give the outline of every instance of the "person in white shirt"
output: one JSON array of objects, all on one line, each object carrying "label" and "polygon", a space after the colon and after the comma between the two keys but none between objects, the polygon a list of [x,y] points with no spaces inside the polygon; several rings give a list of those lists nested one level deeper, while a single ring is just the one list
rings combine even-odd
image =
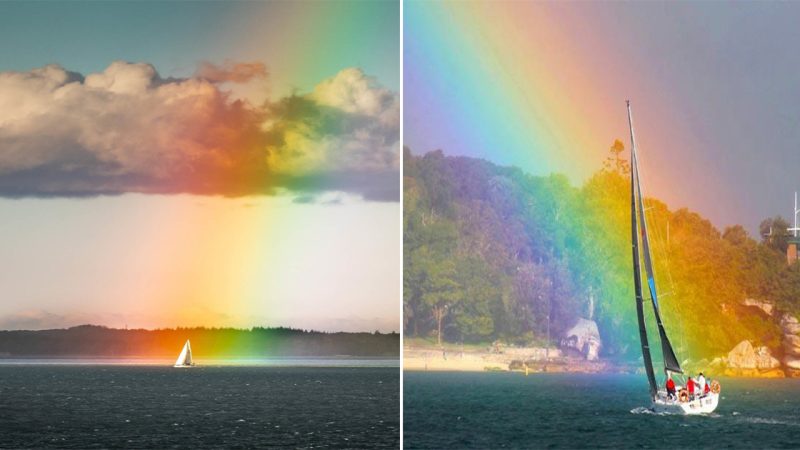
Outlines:
[{"label": "person in white shirt", "polygon": [[706,380],[705,379],[702,372],[701,371],[697,379],[697,383],[699,388],[699,395],[703,395],[705,391]]}]

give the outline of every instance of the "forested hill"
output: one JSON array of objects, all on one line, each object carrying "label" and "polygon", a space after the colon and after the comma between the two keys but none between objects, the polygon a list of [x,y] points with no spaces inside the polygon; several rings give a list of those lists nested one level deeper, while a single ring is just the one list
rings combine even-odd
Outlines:
[{"label": "forested hill", "polygon": [[[436,337],[439,325],[445,342],[489,342],[497,340],[520,345],[543,344],[547,336],[548,311],[553,345],[579,317],[595,319],[599,327],[605,356],[627,358],[640,357],[632,282],[629,169],[622,144],[617,141],[603,167],[581,187],[572,186],[564,175],[532,176],[514,167],[500,167],[484,160],[446,156],[439,150],[417,157],[404,148],[404,329],[408,336]],[[765,242],[756,241],[739,225],[719,230],[698,214],[685,209],[672,211],[660,201],[647,198],[648,229],[653,243],[662,314],[672,341],[683,359],[724,354],[745,338],[780,352],[780,331],[773,321],[741,303],[748,298],[772,301],[781,309],[796,311],[800,297],[800,265],[787,266],[785,257],[786,239],[777,231]],[[774,224],[774,230],[785,229],[781,218],[765,220],[764,227]]]},{"label": "forested hill", "polygon": [[189,328],[146,330],[141,329],[127,330],[85,325],[66,329],[31,331],[0,331],[0,356],[11,357],[110,357],[121,358],[130,357],[173,358],[177,356],[186,340],[190,338],[195,358],[253,358],[333,356],[384,357],[395,358],[399,356],[400,341],[398,333],[329,333],[282,328],[261,328],[245,329],[219,328]]}]

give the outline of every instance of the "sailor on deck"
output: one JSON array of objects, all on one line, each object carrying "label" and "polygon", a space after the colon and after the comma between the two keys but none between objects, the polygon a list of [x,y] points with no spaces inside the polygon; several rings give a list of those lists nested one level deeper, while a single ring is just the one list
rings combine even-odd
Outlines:
[{"label": "sailor on deck", "polygon": [[698,378],[697,382],[698,386],[698,391],[701,395],[704,393],[706,385],[706,381],[704,376],[702,372],[700,372]]},{"label": "sailor on deck", "polygon": [[674,381],[672,379],[671,374],[668,374],[668,378],[666,382],[666,389],[668,397],[669,398],[674,400],[675,396],[676,389]]}]

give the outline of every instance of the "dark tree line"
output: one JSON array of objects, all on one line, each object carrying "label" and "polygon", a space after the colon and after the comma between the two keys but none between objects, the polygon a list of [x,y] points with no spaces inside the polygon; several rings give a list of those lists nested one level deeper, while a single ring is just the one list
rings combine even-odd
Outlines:
[{"label": "dark tree line", "polygon": [[66,329],[31,331],[0,331],[0,354],[9,357],[43,356],[124,357],[176,357],[187,339],[191,340],[193,353],[196,358],[220,357],[229,358],[336,356],[379,357],[399,357],[399,333],[330,333],[282,328],[259,328],[245,329],[223,328],[189,328],[146,330],[142,329],[128,330],[86,325]]}]

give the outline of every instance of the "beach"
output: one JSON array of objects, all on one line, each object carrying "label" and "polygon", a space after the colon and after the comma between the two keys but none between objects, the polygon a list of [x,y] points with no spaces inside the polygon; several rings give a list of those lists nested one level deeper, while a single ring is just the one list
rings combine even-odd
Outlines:
[{"label": "beach", "polygon": [[480,349],[474,347],[464,348],[456,346],[446,346],[442,348],[416,344],[404,346],[403,367],[405,371],[447,371],[470,372],[499,371],[517,371],[524,372],[526,364],[529,372],[580,373],[595,373],[608,372],[619,373],[634,372],[636,368],[615,364],[604,360],[590,361],[577,357],[564,356],[558,348],[547,349],[538,347],[510,348],[494,351],[490,348]]}]

